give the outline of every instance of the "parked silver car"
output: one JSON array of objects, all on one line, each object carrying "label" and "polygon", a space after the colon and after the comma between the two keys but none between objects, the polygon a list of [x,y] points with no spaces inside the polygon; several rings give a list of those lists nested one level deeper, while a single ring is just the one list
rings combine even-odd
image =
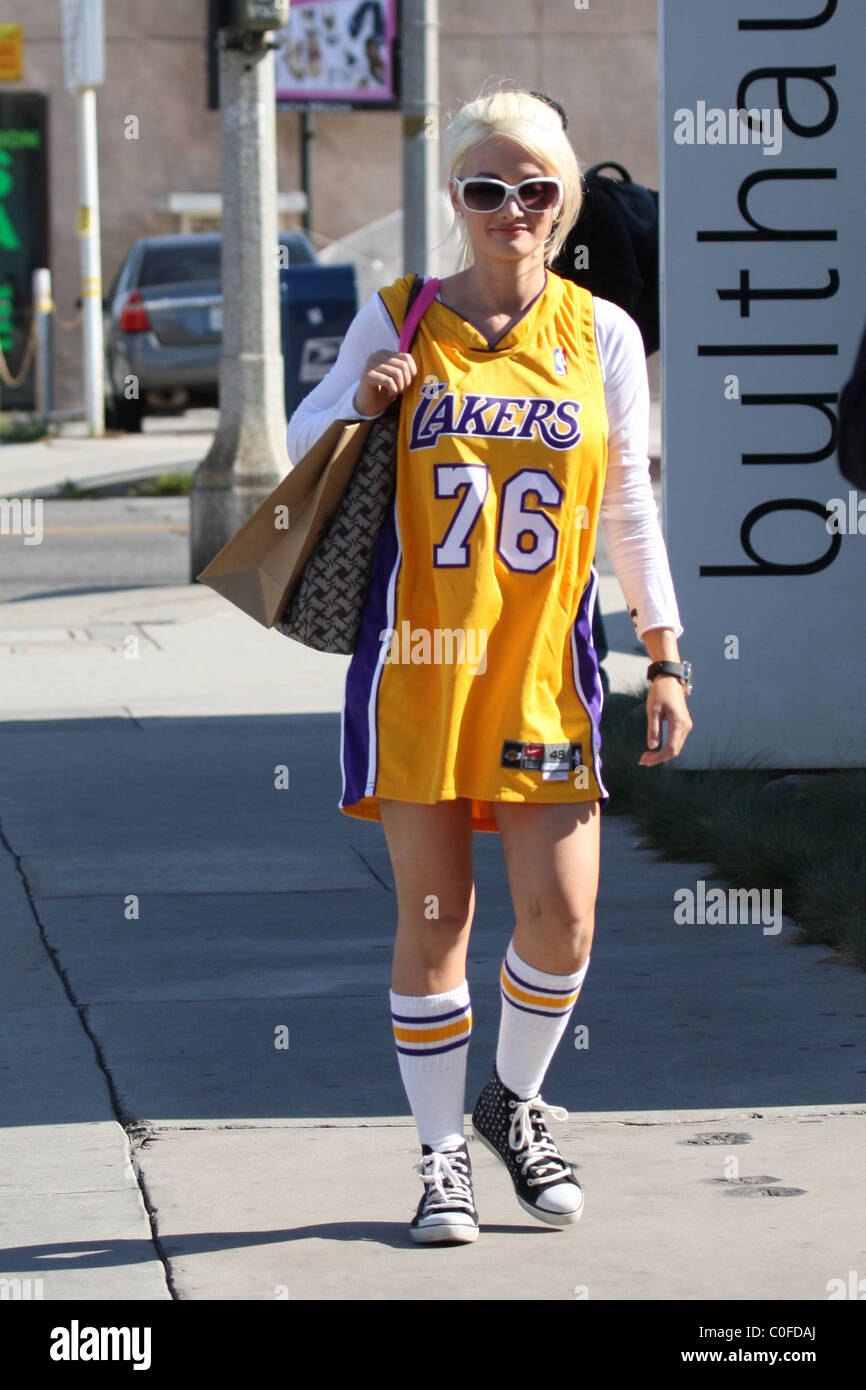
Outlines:
[{"label": "parked silver car", "polygon": [[[136,242],[125,257],[104,300],[106,417],[110,427],[139,432],[146,411],[182,410],[193,404],[217,404],[222,327],[221,236],[218,232],[147,237]],[[314,264],[317,258],[311,243],[302,232],[280,232],[280,268]]]}]

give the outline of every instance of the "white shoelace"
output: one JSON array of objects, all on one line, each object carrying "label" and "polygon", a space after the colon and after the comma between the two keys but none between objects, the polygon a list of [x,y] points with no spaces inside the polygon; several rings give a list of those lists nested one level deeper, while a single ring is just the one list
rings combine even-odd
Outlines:
[{"label": "white shoelace", "polygon": [[[525,1147],[526,1153],[521,1162],[521,1171],[529,1186],[560,1182],[572,1175],[571,1166],[563,1159],[551,1137],[544,1133],[540,1137],[536,1136],[533,1124],[533,1115],[543,1124],[545,1114],[558,1121],[567,1121],[568,1113],[564,1108],[550,1105],[539,1096],[534,1099],[512,1103],[513,1113],[509,1130],[509,1147],[519,1154]],[[526,1172],[535,1165],[539,1165],[536,1177],[528,1177]]]},{"label": "white shoelace", "polygon": [[[459,1153],[449,1154],[435,1151],[428,1155],[424,1155],[419,1163],[415,1165],[415,1170],[428,1187],[426,1209],[431,1210],[442,1206],[449,1207],[459,1206],[464,1207],[471,1212],[473,1208],[472,1191],[468,1175],[458,1163],[452,1163],[450,1159],[463,1157]],[[451,1192],[446,1192],[445,1183],[450,1184]]]}]

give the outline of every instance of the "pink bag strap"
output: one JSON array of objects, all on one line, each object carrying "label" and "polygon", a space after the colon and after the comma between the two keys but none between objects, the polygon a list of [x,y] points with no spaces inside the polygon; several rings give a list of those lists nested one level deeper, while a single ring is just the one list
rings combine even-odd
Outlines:
[{"label": "pink bag strap", "polygon": [[398,347],[399,352],[410,352],[412,342],[420,322],[427,309],[437,295],[440,281],[436,278],[431,276],[422,286],[408,312],[400,335]]}]

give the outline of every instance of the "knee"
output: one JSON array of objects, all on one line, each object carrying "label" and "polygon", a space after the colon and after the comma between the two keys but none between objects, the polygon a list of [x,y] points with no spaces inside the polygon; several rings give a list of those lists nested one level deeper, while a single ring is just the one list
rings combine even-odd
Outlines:
[{"label": "knee", "polygon": [[589,956],[593,939],[595,920],[595,902],[578,904],[563,902],[546,905],[536,898],[530,900],[526,914],[518,925],[521,929],[521,935],[530,940],[543,940],[547,947],[556,951],[557,956],[571,960],[574,972],[581,968]]}]

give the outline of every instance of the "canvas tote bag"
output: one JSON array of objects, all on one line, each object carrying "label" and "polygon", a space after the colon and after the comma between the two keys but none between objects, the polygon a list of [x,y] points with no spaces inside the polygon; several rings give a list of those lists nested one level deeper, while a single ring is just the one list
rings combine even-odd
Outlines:
[{"label": "canvas tote bag", "polygon": [[[372,562],[372,553],[394,486],[399,399],[372,421],[335,422],[289,473],[197,577],[257,621],[320,651],[349,654],[353,651]],[[416,276],[397,350],[408,351],[423,314],[436,295],[439,281],[434,278],[424,283]]]}]

